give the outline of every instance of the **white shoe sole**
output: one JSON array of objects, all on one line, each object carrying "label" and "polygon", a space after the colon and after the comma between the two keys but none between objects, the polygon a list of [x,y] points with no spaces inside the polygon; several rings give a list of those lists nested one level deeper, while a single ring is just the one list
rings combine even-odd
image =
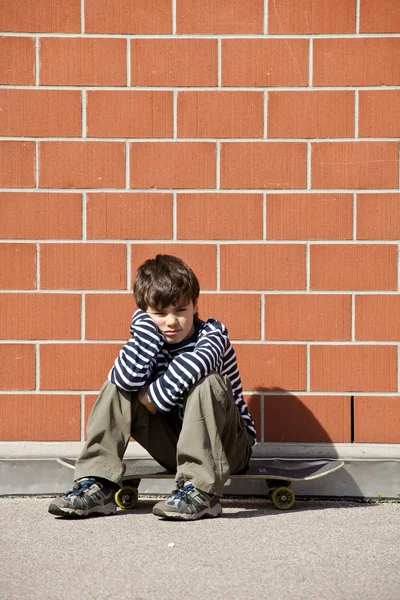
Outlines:
[{"label": "white shoe sole", "polygon": [[71,507],[60,507],[55,504],[50,504],[48,512],[56,516],[72,517],[74,516],[81,517],[100,516],[104,516],[115,515],[117,511],[116,505],[112,503],[102,506],[101,505],[93,507],[90,509],[75,509]]},{"label": "white shoe sole", "polygon": [[208,508],[201,512],[197,513],[183,513],[171,511],[165,511],[162,509],[157,507],[157,504],[153,509],[153,514],[166,519],[181,520],[189,521],[190,520],[198,520],[202,518],[214,518],[218,517],[222,515],[222,506],[218,504],[210,508]]}]

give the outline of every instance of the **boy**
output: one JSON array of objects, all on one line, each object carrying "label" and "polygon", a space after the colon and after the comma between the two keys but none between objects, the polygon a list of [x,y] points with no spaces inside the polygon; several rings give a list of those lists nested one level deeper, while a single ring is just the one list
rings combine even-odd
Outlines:
[{"label": "boy", "polygon": [[193,272],[181,259],[167,255],[157,255],[155,259],[148,259],[138,270],[134,286],[134,296],[138,309],[134,314],[130,330],[131,338],[123,347],[110,372],[90,415],[87,428],[87,440],[75,467],[75,485],[73,490],[50,504],[49,513],[59,516],[83,516],[116,514],[114,495],[124,473],[123,457],[131,435],[162,466],[176,474],[177,488],[167,500],[156,503],[153,514],[167,519],[194,520],[204,517],[218,517],[222,512],[219,497],[230,474],[247,470],[256,433],[253,421],[243,400],[241,383],[234,352],[225,326],[211,317],[206,323],[198,317],[199,282]]}]

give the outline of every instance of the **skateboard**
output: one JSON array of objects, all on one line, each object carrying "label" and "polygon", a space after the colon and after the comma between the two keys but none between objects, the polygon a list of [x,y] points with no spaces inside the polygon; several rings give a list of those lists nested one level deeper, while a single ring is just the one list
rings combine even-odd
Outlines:
[{"label": "skateboard", "polygon": [[[249,469],[244,473],[230,475],[230,479],[265,479],[268,489],[267,496],[278,510],[287,510],[292,508],[295,502],[295,495],[290,486],[291,482],[314,480],[331,474],[344,466],[344,462],[339,460],[275,459],[251,459]],[[175,474],[156,464],[149,465],[149,459],[127,459],[125,463],[126,469],[120,489],[116,492],[115,497],[116,504],[123,509],[130,509],[135,507],[138,501],[138,489],[141,479],[175,479]],[[68,458],[59,458],[57,462],[74,470],[76,460]]]}]

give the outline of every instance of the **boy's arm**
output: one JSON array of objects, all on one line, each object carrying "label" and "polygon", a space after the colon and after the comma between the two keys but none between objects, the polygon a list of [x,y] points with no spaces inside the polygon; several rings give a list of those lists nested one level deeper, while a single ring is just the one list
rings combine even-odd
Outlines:
[{"label": "boy's arm", "polygon": [[150,399],[147,393],[147,389],[145,387],[138,391],[138,399],[141,404],[152,414],[157,414],[157,409],[155,405]]},{"label": "boy's arm", "polygon": [[228,333],[224,325],[212,318],[206,325],[193,351],[181,353],[171,362],[166,372],[149,386],[147,392],[150,399],[161,413],[168,413],[191,387],[198,381],[216,369],[222,359],[229,344]]},{"label": "boy's arm", "polygon": [[147,384],[155,358],[165,341],[157,326],[150,316],[139,308],[134,314],[130,329],[131,337],[121,350],[118,357],[109,373],[108,380],[119,388],[129,392],[136,391],[142,388]]}]

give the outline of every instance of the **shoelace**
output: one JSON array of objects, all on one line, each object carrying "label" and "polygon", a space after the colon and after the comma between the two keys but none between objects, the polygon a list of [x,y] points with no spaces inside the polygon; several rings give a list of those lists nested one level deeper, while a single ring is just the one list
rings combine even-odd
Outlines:
[{"label": "shoelace", "polygon": [[84,492],[95,482],[95,478],[88,478],[83,481],[80,481],[75,484],[71,492],[68,493],[68,496],[76,496],[83,495]]},{"label": "shoelace", "polygon": [[177,488],[172,492],[171,496],[175,499],[182,499],[189,491],[193,489],[193,487],[194,487],[192,483],[185,484],[183,480],[177,482]]}]

